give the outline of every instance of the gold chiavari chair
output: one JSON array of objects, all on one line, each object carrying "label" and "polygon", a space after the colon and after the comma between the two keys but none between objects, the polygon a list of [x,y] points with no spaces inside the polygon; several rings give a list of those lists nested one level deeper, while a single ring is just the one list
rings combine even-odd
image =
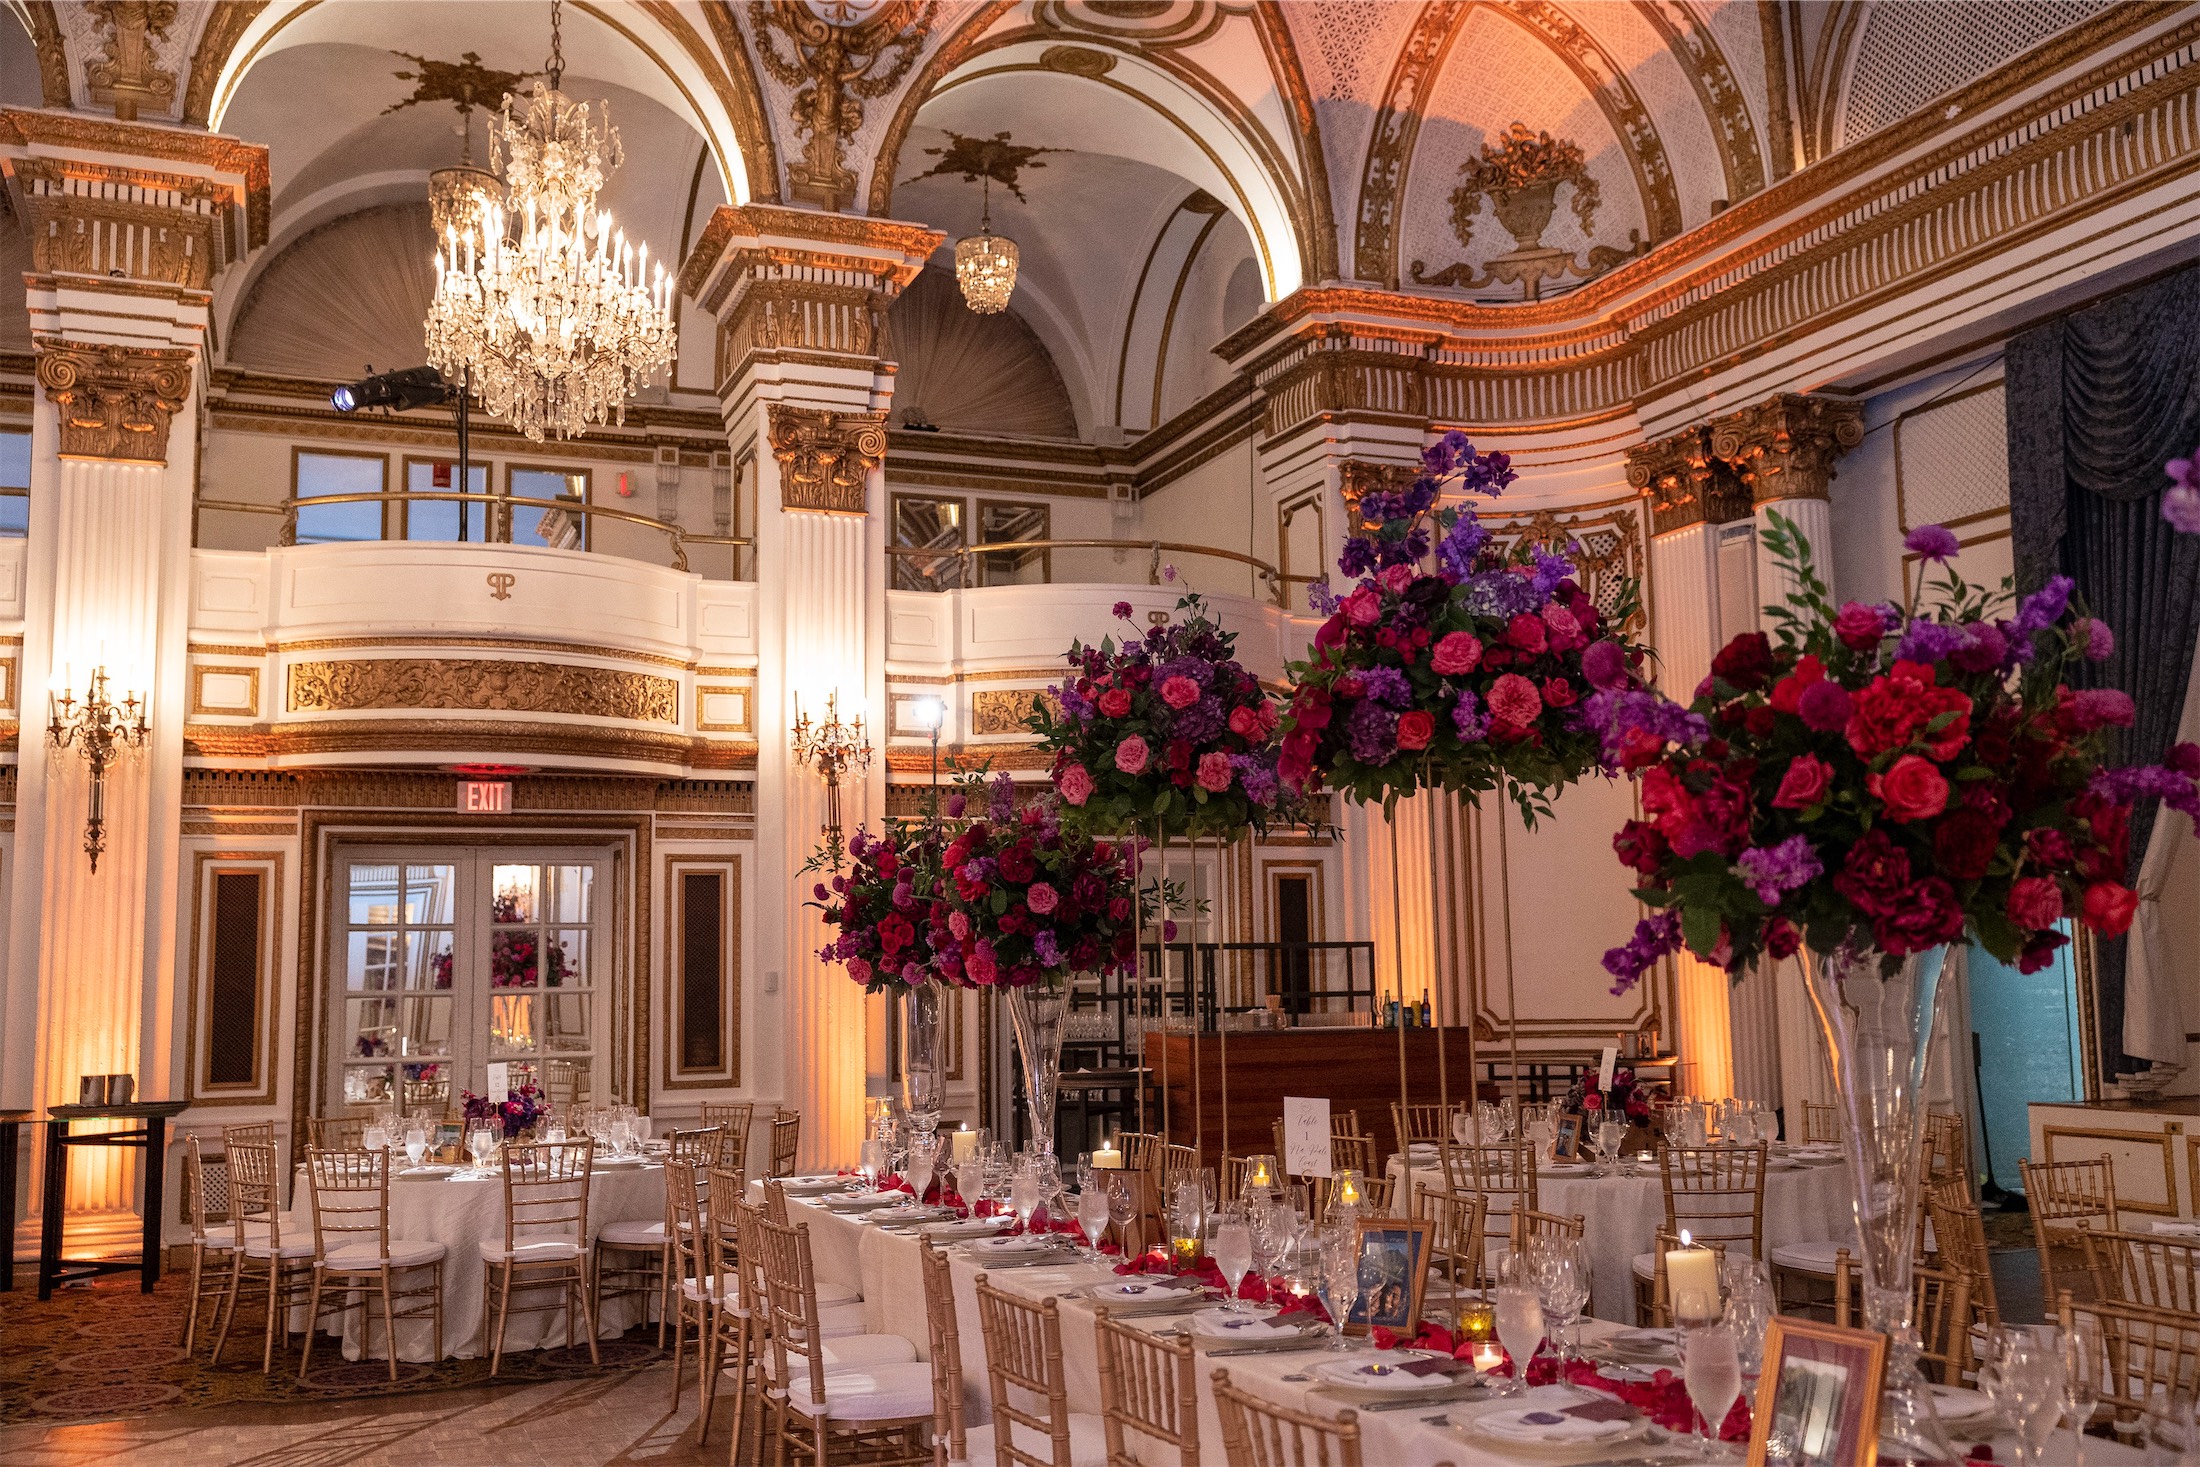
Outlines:
[{"label": "gold chiavari chair", "polygon": [[[1957,1386],[1973,1368],[1970,1282],[1961,1272],[1917,1265],[1913,1269],[1913,1323],[1923,1344],[1919,1362],[1932,1381]],[[1845,1329],[1854,1325],[1853,1304],[1860,1290],[1860,1268],[1844,1249],[1836,1267],[1834,1324]]]},{"label": "gold chiavari chair", "polygon": [[[1652,1271],[1645,1296],[1642,1286],[1643,1281],[1638,1280],[1638,1323],[1654,1328],[1669,1328],[1673,1322],[1672,1295],[1666,1261],[1666,1254],[1683,1246],[1677,1235],[1660,1228],[1653,1234]],[[1719,1266],[1723,1269],[1726,1251],[1723,1243],[1706,1244],[1716,1256]]]},{"label": "gold chiavari chair", "polygon": [[[191,1229],[189,1303],[181,1345],[187,1356],[194,1348],[202,1307],[206,1307],[209,1332],[216,1327],[224,1307],[235,1290],[244,1255],[233,1231],[226,1226],[230,1206],[226,1155],[203,1156],[199,1136],[187,1139],[184,1176],[189,1224]],[[212,1203],[218,1188],[219,1211]]]},{"label": "gold chiavari chair", "polygon": [[767,1176],[777,1178],[792,1176],[796,1168],[800,1139],[801,1117],[799,1113],[780,1109],[775,1112],[771,1123],[769,1159]]},{"label": "gold chiavari chair", "polygon": [[1443,1144],[1439,1149],[1447,1190],[1455,1194],[1475,1193],[1481,1197],[1484,1252],[1511,1244],[1514,1215],[1538,1209],[1537,1172],[1531,1148],[1523,1141],[1471,1145]]},{"label": "gold chiavari chair", "polygon": [[449,1110],[450,1082],[446,1079],[408,1080],[402,1082],[401,1091],[403,1113],[407,1116],[442,1117]]},{"label": "gold chiavari chair", "polygon": [[1963,1117],[1949,1112],[1930,1111],[1925,1119],[1926,1175],[1937,1180],[1956,1173],[1968,1174],[1968,1144]]},{"label": "gold chiavari chair", "polygon": [[1057,1300],[1051,1297],[1036,1302],[998,1290],[980,1273],[976,1283],[978,1310],[985,1347],[993,1421],[966,1431],[967,1449],[974,1460],[1029,1467],[1106,1467],[1108,1452],[1107,1430],[1099,1417],[1069,1411]]},{"label": "gold chiavari chair", "polygon": [[238,1144],[263,1144],[272,1146],[276,1143],[274,1122],[224,1124],[219,1130],[225,1152],[230,1146]]},{"label": "gold chiavari chair", "polygon": [[[1676,1237],[1685,1229],[1699,1245],[1719,1244],[1728,1251],[1744,1251],[1752,1259],[1763,1258],[1763,1195],[1768,1146],[1761,1142],[1753,1146],[1667,1146],[1660,1154],[1665,1213],[1664,1232]],[[1633,1266],[1639,1312],[1644,1306],[1656,1266],[1662,1255],[1645,1254],[1636,1256]]]},{"label": "gold chiavari chair", "polygon": [[1807,1144],[1829,1143],[1838,1144],[1843,1139],[1839,1105],[1830,1103],[1822,1104],[1805,1100],[1801,1104],[1803,1116],[1803,1142]]},{"label": "gold chiavari chair", "polygon": [[564,1116],[574,1107],[588,1104],[591,1098],[590,1069],[586,1061],[566,1059],[551,1059],[544,1062],[542,1086],[544,1104]]},{"label": "gold chiavari chair", "polygon": [[745,1177],[748,1170],[748,1150],[755,1109],[754,1102],[723,1104],[704,1103],[701,1107],[701,1123],[705,1128],[714,1127],[720,1130],[719,1153],[715,1166],[742,1171]]},{"label": "gold chiavari chair", "polygon": [[239,1258],[236,1278],[217,1328],[212,1363],[219,1366],[240,1301],[258,1296],[267,1306],[263,1332],[263,1374],[271,1374],[277,1338],[287,1341],[291,1309],[311,1296],[315,1247],[311,1239],[284,1240],[274,1142],[226,1142],[232,1245]]},{"label": "gold chiavari chair", "polygon": [[950,1261],[945,1251],[929,1238],[920,1239],[920,1270],[925,1292],[929,1362],[932,1370],[934,1415],[933,1434],[936,1467],[968,1462],[960,1334]]},{"label": "gold chiavari chair", "polygon": [[2066,1289],[2057,1300],[2057,1318],[2066,1335],[2081,1318],[2094,1321],[2102,1351],[2098,1404],[2112,1410],[2119,1436],[2147,1437],[2142,1425],[2149,1416],[2160,1412],[2177,1390],[2191,1390],[2200,1374],[2200,1319],[2190,1313],[2108,1301],[2078,1303]]},{"label": "gold chiavari chair", "polygon": [[1585,1233],[1585,1216],[1577,1214],[1569,1217],[1533,1210],[1524,1210],[1514,1216],[1514,1246],[1526,1249],[1539,1241],[1548,1242],[1577,1243],[1583,1240]]},{"label": "gold chiavari chair", "polygon": [[2096,1298],[2102,1301],[2200,1314],[2200,1240],[2120,1231],[2098,1231],[2080,1223],[2078,1231]]},{"label": "gold chiavari chair", "polygon": [[1211,1378],[1222,1433],[1225,1459],[1233,1467],[1363,1467],[1358,1412],[1348,1409],[1331,1418],[1290,1408],[1237,1388],[1231,1382],[1227,1370],[1216,1369]]},{"label": "gold chiavari chair", "polygon": [[1194,1146],[1167,1144],[1159,1152],[1158,1177],[1162,1187],[1161,1197],[1165,1205],[1174,1198],[1176,1185],[1183,1180],[1196,1179],[1202,1169],[1200,1153]]},{"label": "gold chiavari chair", "polygon": [[[1362,1174],[1358,1182],[1362,1214],[1380,1216],[1391,1213],[1395,1187],[1389,1176]],[[1309,1184],[1310,1217],[1317,1223],[1326,1221],[1335,1194],[1336,1178],[1313,1178]]]},{"label": "gold chiavari chair", "polygon": [[[361,1357],[370,1355],[373,1300],[380,1299],[391,1380],[398,1377],[397,1324],[408,1319],[432,1320],[434,1360],[442,1359],[444,1244],[392,1239],[388,1219],[388,1151],[327,1151],[309,1148],[307,1160],[315,1236],[307,1337],[301,1358],[300,1380],[307,1379],[315,1334],[325,1313],[339,1317],[359,1308]],[[324,1312],[323,1297],[328,1291],[336,1295]],[[426,1283],[410,1276],[401,1287],[399,1278],[426,1273]]]},{"label": "gold chiavari chair", "polygon": [[1443,1104],[1391,1102],[1390,1107],[1398,1151],[1406,1151],[1411,1144],[1442,1144],[1453,1140],[1449,1115],[1459,1113],[1463,1107],[1455,1103],[1448,1114]]},{"label": "gold chiavari chair", "polygon": [[365,1117],[316,1117],[309,1120],[311,1147],[322,1150],[359,1150],[363,1144]]},{"label": "gold chiavari chair", "polygon": [[2090,1277],[2086,1270],[2083,1247],[2077,1231],[2080,1223],[2108,1233],[2120,1230],[2112,1158],[2104,1157],[2089,1160],[2043,1163],[2020,1160],[2020,1169],[2039,1256],[2044,1298],[2056,1299],[2067,1289],[2080,1304],[2093,1297]]},{"label": "gold chiavari chair", "polygon": [[1974,1322],[1987,1329],[2000,1327],[2001,1317],[1991,1270],[1982,1216],[1967,1179],[1958,1172],[1929,1182],[1925,1190],[1925,1206],[1935,1233],[1939,1266],[1944,1270],[1961,1273],[1968,1278]]},{"label": "gold chiavari chair", "polygon": [[1157,1133],[1121,1133],[1118,1140],[1123,1156],[1124,1170],[1149,1174],[1158,1172],[1161,1152],[1166,1143]]},{"label": "gold chiavari chair", "polygon": [[698,1441],[707,1439],[716,1394],[726,1384],[725,1373],[732,1372],[735,1398],[734,1440],[737,1452],[742,1439],[746,1405],[745,1395],[755,1374],[754,1323],[761,1312],[762,1277],[751,1268],[744,1271],[744,1229],[748,1226],[745,1177],[737,1170],[713,1167],[709,1173],[709,1203],[702,1207],[700,1219],[706,1237],[697,1252],[699,1271],[709,1281],[703,1288],[708,1326],[699,1345],[699,1387],[702,1397],[697,1430]]},{"label": "gold chiavari chair", "polygon": [[[582,1316],[592,1363],[600,1363],[592,1277],[588,1209],[594,1141],[587,1138],[562,1142],[508,1143],[501,1151],[505,1220],[503,1243],[484,1238],[478,1245],[484,1265],[484,1318],[493,1330],[490,1377],[499,1373],[507,1325],[512,1314],[563,1312],[568,1350],[573,1346],[575,1314]],[[514,1306],[513,1295],[556,1291],[552,1301]]]},{"label": "gold chiavari chair", "polygon": [[1094,1311],[1106,1467],[1140,1467],[1142,1460],[1130,1439],[1133,1432],[1144,1441],[1175,1448],[1179,1467],[1200,1467],[1200,1429],[1193,1341],[1185,1336],[1165,1340],[1148,1331],[1112,1319],[1104,1304]]},{"label": "gold chiavari chair", "polygon": [[783,1227],[766,1217],[755,1220],[753,1240],[761,1253],[768,1314],[766,1332],[768,1385],[764,1395],[775,1464],[790,1450],[809,1459],[813,1467],[829,1467],[839,1447],[842,1460],[876,1467],[916,1466],[933,1460],[933,1449],[925,1439],[934,1419],[932,1367],[911,1360],[834,1369],[823,1333],[806,1223]]},{"label": "gold chiavari chair", "polygon": [[1484,1288],[1486,1248],[1484,1215],[1488,1200],[1479,1192],[1458,1192],[1423,1186],[1413,1195],[1412,1216],[1431,1224],[1430,1251],[1430,1279],[1443,1281],[1448,1302],[1455,1314],[1460,1291]]},{"label": "gold chiavari chair", "polygon": [[699,1355],[706,1357],[712,1322],[711,1307],[722,1286],[704,1258],[709,1243],[704,1220],[704,1169],[700,1163],[672,1157],[665,1168],[668,1201],[667,1238],[668,1275],[672,1285],[673,1381],[672,1409],[677,1412],[683,1381],[683,1364],[691,1326]]},{"label": "gold chiavari chair", "polygon": [[721,1131],[716,1126],[694,1129],[674,1130],[668,1138],[671,1158],[691,1163],[706,1170],[718,1164]]},{"label": "gold chiavari chair", "polygon": [[663,1349],[666,1330],[674,1314],[672,1252],[669,1239],[672,1222],[672,1191],[668,1180],[665,1216],[656,1220],[624,1219],[607,1224],[598,1231],[592,1261],[591,1288],[594,1309],[600,1320],[605,1303],[634,1296],[643,1299],[643,1323],[647,1322],[652,1299],[656,1305],[658,1349]]}]

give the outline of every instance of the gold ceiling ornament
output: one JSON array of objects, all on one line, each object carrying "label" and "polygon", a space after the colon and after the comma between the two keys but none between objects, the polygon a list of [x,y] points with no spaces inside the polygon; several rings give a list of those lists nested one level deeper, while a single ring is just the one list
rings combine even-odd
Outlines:
[{"label": "gold ceiling ornament", "polygon": [[1476,290],[1504,283],[1522,287],[1526,300],[1540,299],[1542,282],[1600,274],[1646,249],[1638,230],[1633,232],[1629,251],[1594,245],[1584,266],[1571,252],[1545,245],[1542,238],[1556,210],[1560,187],[1571,188],[1571,205],[1584,235],[1591,233],[1601,198],[1597,179],[1589,172],[1584,152],[1574,141],[1532,129],[1516,120],[1496,142],[1482,144],[1479,157],[1461,165],[1462,180],[1450,194],[1452,227],[1462,246],[1472,242],[1474,223],[1486,198],[1499,222],[1513,237],[1514,248],[1489,259],[1481,272],[1466,262],[1429,273],[1420,259],[1411,262],[1411,279],[1417,284]]},{"label": "gold ceiling ornament", "polygon": [[155,41],[165,41],[179,14],[176,0],[94,0],[84,8],[103,34],[103,52],[86,63],[86,80],[91,101],[110,104],[118,121],[135,121],[143,108],[165,111],[174,101],[177,79],[175,72],[161,68]]},{"label": "gold ceiling ornament", "polygon": [[957,242],[955,253],[957,279],[970,310],[982,314],[1000,313],[1007,307],[1017,279],[1020,255],[1015,242],[990,230],[990,184],[998,180],[1021,202],[1027,202],[1018,181],[1022,169],[1046,166],[1037,156],[1060,149],[1014,145],[1007,130],[987,138],[968,136],[950,131],[948,147],[923,150],[940,161],[907,181],[952,174],[983,184],[981,232]]},{"label": "gold ceiling ornament", "polygon": [[477,52],[468,50],[455,62],[439,61],[419,54],[396,51],[391,53],[412,62],[416,69],[395,71],[396,78],[414,82],[413,92],[384,108],[382,116],[429,102],[450,102],[459,113],[462,142],[460,165],[431,172],[429,185],[432,228],[440,239],[456,229],[461,237],[477,236],[487,203],[500,197],[502,189],[495,175],[474,165],[471,156],[471,117],[474,109],[493,110],[535,73],[505,71],[483,66]]},{"label": "gold ceiling ornament", "polygon": [[436,256],[437,284],[426,324],[428,360],[454,382],[469,374],[486,410],[533,439],[578,437],[593,425],[623,421],[625,403],[642,385],[673,362],[672,284],[660,259],[652,275],[646,243],[633,245],[596,201],[606,179],[624,159],[604,101],[599,124],[588,103],[572,101],[560,91],[563,67],[559,0],[552,0],[552,53],[520,116],[509,94],[491,128],[491,167],[503,170],[505,199],[481,198],[479,225],[468,231],[452,220]]},{"label": "gold ceiling ornament", "polygon": [[751,34],[765,71],[783,86],[797,89],[790,112],[806,141],[802,161],[790,165],[788,172],[792,200],[837,213],[846,210],[854,199],[857,177],[846,165],[847,146],[863,125],[864,101],[887,96],[897,88],[923,48],[938,8],[934,0],[751,0]]}]

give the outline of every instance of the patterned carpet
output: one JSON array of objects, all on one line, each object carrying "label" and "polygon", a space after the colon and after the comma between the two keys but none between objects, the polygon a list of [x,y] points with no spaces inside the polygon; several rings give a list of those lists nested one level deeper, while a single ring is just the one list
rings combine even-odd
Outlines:
[{"label": "patterned carpet", "polygon": [[41,1304],[28,1280],[0,1296],[0,1425],[106,1420],[180,1408],[339,1400],[485,1386],[519,1386],[628,1373],[668,1357],[656,1348],[654,1327],[637,1327],[624,1338],[598,1342],[603,1366],[592,1366],[585,1347],[507,1354],[496,1380],[489,1379],[487,1359],[401,1365],[394,1385],[383,1361],[345,1362],[334,1349],[317,1345],[311,1380],[298,1380],[296,1347],[278,1355],[274,1374],[260,1374],[257,1330],[242,1345],[234,1332],[223,1367],[209,1366],[210,1340],[206,1330],[189,1358],[180,1348],[189,1276],[170,1274],[150,1297],[141,1293],[134,1277],[105,1279],[63,1290]]}]

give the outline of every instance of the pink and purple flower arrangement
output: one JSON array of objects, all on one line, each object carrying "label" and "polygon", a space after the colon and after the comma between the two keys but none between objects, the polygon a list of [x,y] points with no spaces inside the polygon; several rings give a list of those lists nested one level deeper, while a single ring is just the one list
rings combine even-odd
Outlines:
[{"label": "pink and purple flower arrangement", "polygon": [[1338,566],[1358,583],[1341,598],[1317,587],[1317,608],[1330,614],[1317,632],[1312,659],[1292,667],[1295,689],[1286,720],[1279,771],[1287,788],[1312,793],[1330,785],[1363,802],[1434,787],[1479,794],[1509,780],[1527,819],[1546,809],[1549,795],[1598,766],[1598,739],[1580,723],[1579,702],[1598,690],[1634,688],[1642,652],[1618,635],[1633,615],[1635,588],[1628,584],[1609,618],[1578,583],[1570,556],[1521,542],[1506,550],[1468,506],[1441,503],[1447,485],[1478,495],[1497,495],[1515,479],[1506,454],[1480,454],[1455,431],[1425,451],[1422,472],[1407,488],[1365,495],[1360,505],[1363,531],[1345,542]]},{"label": "pink and purple flower arrangement", "polygon": [[2133,722],[2132,699],[2116,689],[2073,689],[2065,668],[2112,655],[2112,631],[2071,605],[2072,582],[2059,576],[2024,599],[1967,585],[1948,564],[1957,539],[1940,525],[1913,530],[1906,547],[1945,572],[1930,606],[1833,602],[1796,527],[1774,513],[1764,544],[1792,570],[1797,588],[1772,614],[1775,633],[1747,633],[1728,642],[1686,709],[1649,690],[1611,689],[1584,702],[1584,722],[1603,739],[1607,764],[1639,778],[1644,818],[1629,821],[1613,839],[1619,858],[1641,878],[1636,895],[1657,911],[1604,960],[1620,993],[1663,957],[1683,948],[1736,974],[1757,958],[1852,945],[1898,959],[1970,935],[1995,958],[2035,972],[2067,941],[2065,918],[2113,938],[2129,928],[2138,898],[2125,884],[2133,801],[2152,796],[2187,814],[2200,813],[2200,746],[2177,744],[2160,767],[2104,768],[2110,732]]},{"label": "pink and purple flower arrangement", "polygon": [[[1282,803],[1273,741],[1279,713],[1255,677],[1234,658],[1235,635],[1222,629],[1195,593],[1179,600],[1179,619],[1090,646],[1074,642],[1067,656],[1075,674],[1053,689],[1061,708],[1058,717],[1039,699],[1027,724],[1053,758],[1051,777],[1069,822],[1111,835],[1162,827],[1171,834],[1232,836],[1248,827],[1263,830]],[[1117,619],[1131,623],[1131,604],[1119,601],[1113,609]]]}]

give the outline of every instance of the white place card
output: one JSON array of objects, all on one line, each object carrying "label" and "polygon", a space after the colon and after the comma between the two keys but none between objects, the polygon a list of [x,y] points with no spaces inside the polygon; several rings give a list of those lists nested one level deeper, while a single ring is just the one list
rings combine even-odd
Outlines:
[{"label": "white place card", "polygon": [[1328,1177],[1332,1175],[1330,1136],[1330,1102],[1324,1098],[1288,1097],[1284,1097],[1284,1169],[1291,1176]]},{"label": "white place card", "polygon": [[488,1062],[487,1067],[486,1096],[492,1103],[501,1104],[507,1099],[509,1091],[509,1065],[505,1062]]},{"label": "white place card", "polygon": [[1599,1075],[1599,1091],[1610,1092],[1616,1065],[1617,1046],[1606,1046],[1602,1048]]}]

